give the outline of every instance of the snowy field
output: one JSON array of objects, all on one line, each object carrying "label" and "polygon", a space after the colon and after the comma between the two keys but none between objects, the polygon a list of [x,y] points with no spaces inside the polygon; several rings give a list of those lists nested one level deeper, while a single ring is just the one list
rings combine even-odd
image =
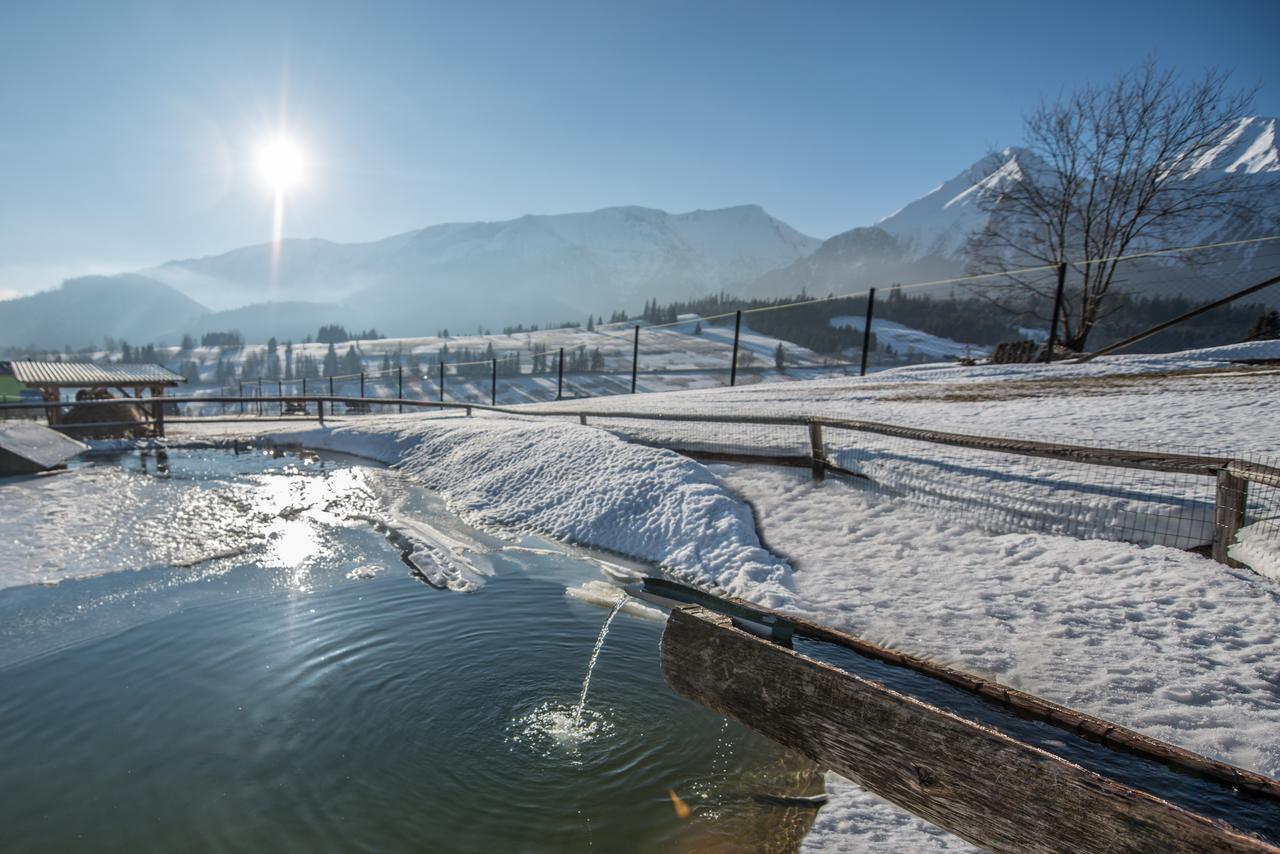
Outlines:
[{"label": "snowy field", "polygon": [[[186,437],[272,439],[373,458],[438,492],[465,521],[499,531],[537,533],[660,565],[688,581],[807,616],[904,651],[924,655],[1262,773],[1280,776],[1280,584],[1247,569],[1231,569],[1180,549],[1030,532],[997,533],[883,491],[835,478],[816,485],[803,470],[699,464],[677,454],[622,441],[609,432],[564,420],[441,414],[354,417],[328,426],[252,424],[182,425]],[[591,400],[600,410],[816,414],[1062,441],[1148,448],[1154,439],[1177,446],[1266,455],[1280,446],[1274,372],[1237,368],[1230,359],[1280,357],[1280,344],[1156,357],[1105,358],[1082,366],[923,366],[866,377]],[[816,850],[956,850],[965,844],[833,777],[831,796],[807,842]],[[114,498],[99,493],[105,515]]]},{"label": "snowy field", "polygon": [[[447,401],[489,403],[491,398],[490,353],[500,360],[497,393],[498,404],[515,405],[556,400],[559,349],[567,354],[562,396],[577,399],[630,393],[635,325],[640,327],[637,389],[644,392],[702,389],[728,385],[733,341],[733,318],[709,321],[690,313],[674,323],[657,326],[643,320],[609,325],[591,331],[575,328],[501,334],[454,335],[353,341],[334,345],[340,361],[353,347],[359,366],[340,364],[334,390],[339,395],[360,396],[360,384],[353,372],[366,372],[365,395],[375,398],[395,397],[400,391],[398,367],[403,369],[403,393],[406,398],[436,400],[439,396],[438,364],[442,353],[447,353],[446,397]],[[740,331],[739,383],[785,382],[856,373],[860,353],[853,349],[839,356],[824,356],[793,343],[752,330],[749,315]],[[167,367],[189,374],[192,363],[200,380],[184,390],[198,395],[239,389],[241,380],[247,393],[254,393],[268,355],[266,344],[248,344],[238,347],[162,348],[160,355]],[[927,357],[946,358],[985,354],[983,347],[936,339],[937,344],[895,346],[896,355],[872,352],[869,369],[876,370]],[[321,370],[329,345],[296,343],[291,345],[292,375],[300,377],[306,361]],[[263,394],[302,392],[301,379],[279,383],[273,379],[262,382]],[[923,341],[934,337],[878,319],[872,325],[879,335],[882,325],[896,335]],[[329,390],[329,379],[311,374],[306,389],[312,393]],[[775,368],[776,349],[783,346],[785,370]],[[287,362],[284,342],[276,350],[283,373]],[[503,360],[518,359],[518,375]],[[114,354],[99,351],[93,358],[112,359]],[[240,380],[225,380],[231,369]]]}]

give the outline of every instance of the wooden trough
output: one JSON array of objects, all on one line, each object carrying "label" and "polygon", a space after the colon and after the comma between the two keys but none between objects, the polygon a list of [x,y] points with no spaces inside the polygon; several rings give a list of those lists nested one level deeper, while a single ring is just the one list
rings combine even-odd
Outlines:
[{"label": "wooden trough", "polygon": [[1027,694],[870,644],[866,641],[742,602],[730,601],[713,611],[694,603],[674,608],[661,640],[661,668],[670,688],[824,765],[866,789],[983,848],[1008,852],[1120,851],[1280,853],[1280,781],[1222,763]]}]

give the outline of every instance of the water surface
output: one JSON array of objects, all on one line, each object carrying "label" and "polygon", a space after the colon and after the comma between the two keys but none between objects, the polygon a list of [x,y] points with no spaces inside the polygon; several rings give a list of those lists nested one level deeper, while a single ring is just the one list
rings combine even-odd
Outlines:
[{"label": "water surface", "polygon": [[[235,553],[179,566],[153,563],[141,541],[137,569],[0,589],[0,846],[8,850],[457,850],[731,850],[758,845],[785,850],[802,835],[809,813],[760,805],[751,796],[815,791],[814,770],[769,742],[671,693],[661,680],[656,653],[661,623],[620,612],[611,628],[592,679],[584,720],[598,724],[593,737],[571,740],[536,725],[548,711],[572,710],[579,699],[586,664],[607,611],[564,595],[567,588],[602,576],[592,560],[549,549],[524,550],[460,524],[433,497],[394,476],[345,461],[187,450],[168,454],[165,473],[131,455],[96,463],[161,486],[167,499],[225,508],[209,530],[235,540]],[[441,560],[474,560],[479,587],[473,594],[438,589],[413,576],[383,522],[409,518],[434,527]],[[679,819],[669,791],[692,807],[692,818]],[[125,495],[146,495],[148,485],[129,482]]]}]

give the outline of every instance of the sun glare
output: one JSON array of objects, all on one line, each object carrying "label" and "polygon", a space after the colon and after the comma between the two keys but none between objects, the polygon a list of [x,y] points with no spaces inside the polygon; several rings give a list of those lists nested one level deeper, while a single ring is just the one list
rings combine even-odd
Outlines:
[{"label": "sun glare", "polygon": [[278,136],[264,143],[259,150],[257,161],[259,172],[264,181],[277,193],[296,187],[304,180],[306,172],[306,161],[304,153],[293,141],[286,137]]}]

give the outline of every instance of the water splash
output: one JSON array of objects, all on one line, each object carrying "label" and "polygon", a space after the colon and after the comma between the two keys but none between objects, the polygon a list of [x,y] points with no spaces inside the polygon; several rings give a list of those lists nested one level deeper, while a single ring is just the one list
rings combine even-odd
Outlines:
[{"label": "water splash", "polygon": [[611,735],[614,726],[605,714],[586,708],[591,679],[613,620],[630,598],[624,593],[613,606],[602,626],[594,646],[576,705],[547,702],[512,722],[510,741],[520,742],[547,757],[556,756],[579,765],[579,751],[582,746],[598,737]]},{"label": "water splash", "polygon": [[594,647],[583,682],[580,697],[574,712],[574,728],[581,726],[582,715],[586,704],[592,675],[610,627],[613,620],[629,599],[629,595],[624,592],[612,609],[602,626]]}]

